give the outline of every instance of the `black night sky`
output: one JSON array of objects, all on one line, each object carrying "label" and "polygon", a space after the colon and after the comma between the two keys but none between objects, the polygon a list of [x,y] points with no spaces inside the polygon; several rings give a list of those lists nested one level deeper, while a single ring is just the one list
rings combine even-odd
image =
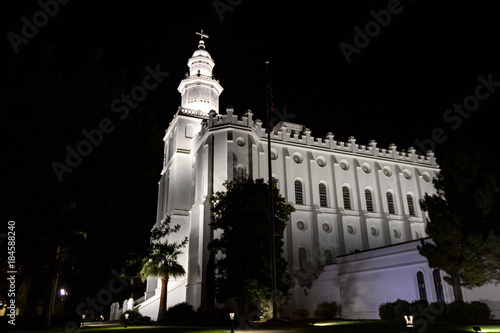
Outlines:
[{"label": "black night sky", "polygon": [[[187,60],[197,47],[198,37],[194,34],[201,29],[211,37],[206,43],[208,50],[216,62],[215,74],[225,89],[221,96],[221,113],[228,104],[234,106],[238,115],[251,108],[257,118],[264,119],[265,60],[270,60],[275,103],[281,113],[286,110],[288,120],[306,125],[314,136],[324,137],[327,132],[332,132],[338,140],[345,141],[350,136],[356,137],[358,143],[365,144],[373,138],[383,148],[394,142],[400,150],[413,146],[420,150],[415,140],[429,139],[436,128],[441,128],[446,140],[435,148],[438,155],[443,153],[451,141],[468,140],[487,143],[495,141],[496,125],[494,113],[500,103],[497,90],[464,117],[443,119],[446,111],[472,94],[479,83],[477,77],[492,75],[492,81],[500,82],[498,34],[500,26],[491,1],[433,3],[421,1],[374,1],[361,3],[350,1],[295,3],[280,1],[159,1],[73,1],[61,6],[58,13],[26,44],[19,44],[19,54],[37,52],[44,43],[53,42],[68,54],[63,60],[70,66],[79,66],[72,61],[78,53],[101,46],[110,68],[125,68],[129,73],[130,86],[134,86],[145,73],[145,67],[158,64],[171,75],[145,102],[152,103],[162,127],[166,128],[180,101],[176,88],[187,68]],[[4,35],[10,32],[21,34],[23,15],[30,19],[41,8],[35,1],[25,1],[1,12]],[[351,54],[349,64],[339,45],[343,42],[355,47],[356,27],[365,32],[368,25],[372,37]],[[8,58],[16,56],[7,37],[2,41],[2,54]],[[385,26],[370,24],[378,14]],[[393,12],[388,20],[382,13],[389,5]]]},{"label": "black night sky", "polygon": [[[27,62],[49,44],[55,45],[57,58],[62,68],[80,68],[83,55],[96,49],[103,48],[102,66],[106,72],[127,71],[125,92],[139,84],[147,72],[146,68],[159,66],[168,75],[158,87],[150,92],[141,105],[153,114],[160,138],[180,104],[180,96],[176,89],[187,70],[187,60],[197,48],[199,37],[194,33],[202,29],[209,37],[205,44],[216,64],[214,74],[224,88],[220,101],[220,112],[224,114],[226,106],[233,106],[239,116],[248,108],[255,114],[254,118],[265,120],[265,61],[269,59],[275,105],[284,120],[305,125],[318,138],[331,131],[340,142],[353,135],[364,146],[373,138],[382,149],[395,142],[399,150],[414,146],[417,150],[434,149],[438,161],[460,141],[476,143],[497,162],[498,114],[500,103],[500,22],[494,1],[489,0],[436,2],[415,0],[353,1],[311,1],[307,2],[238,0],[166,1],[155,0],[131,1],[60,0],[57,12],[40,24],[35,34],[16,43],[13,38],[21,38],[26,21],[32,23],[42,9],[40,3],[55,3],[51,0],[9,1],[0,13],[2,67],[0,81],[3,88],[10,85],[4,74],[11,62]],[[137,207],[137,211],[153,223],[156,212],[156,189],[152,188],[145,204]],[[151,158],[159,160],[155,173],[160,177],[162,152],[161,146]],[[34,116],[28,110],[7,109],[0,112],[22,112],[23,122]],[[81,128],[76,128],[71,142],[60,142],[61,147],[81,139]],[[17,146],[4,131],[2,147]],[[1,212],[2,222],[18,219],[15,211],[8,216]],[[50,174],[52,190],[56,191],[59,185],[56,177]],[[23,128],[22,124],[2,124],[2,129]],[[84,162],[68,179],[86,171]],[[55,156],[46,156],[48,161],[62,158],[63,149]],[[3,160],[2,163],[16,165],[17,160]],[[40,141],[34,133],[25,133]],[[47,119],[47,125],[58,119]]]}]

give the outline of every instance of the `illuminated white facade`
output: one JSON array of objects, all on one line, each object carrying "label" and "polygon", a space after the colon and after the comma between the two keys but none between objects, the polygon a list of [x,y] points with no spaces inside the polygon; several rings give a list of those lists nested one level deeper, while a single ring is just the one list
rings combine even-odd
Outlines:
[{"label": "illuminated white facade", "polygon": [[[426,219],[418,203],[425,194],[435,192],[431,181],[439,170],[432,152],[420,157],[413,148],[398,151],[395,145],[380,149],[375,141],[360,146],[352,136],[345,142],[337,141],[331,133],[321,138],[313,137],[310,130],[302,125],[282,122],[272,130],[272,169],[281,193],[297,210],[291,215],[285,234],[284,255],[288,261],[290,270],[305,275],[310,270],[321,270],[321,274],[306,295],[301,288],[294,288],[290,302],[283,310],[287,312],[295,308],[307,308],[311,315],[318,304],[325,301],[334,301],[342,305],[342,318],[378,318],[378,305],[401,298],[410,301],[424,297],[430,302],[442,299],[447,302],[454,301],[456,296],[452,287],[442,283],[443,291],[436,290],[441,274],[429,268],[426,259],[419,255],[416,249],[420,239],[426,236],[425,229]],[[224,114],[219,113],[219,96],[223,89],[211,73],[215,64],[202,42],[188,62],[189,72],[179,85],[178,90],[182,97],[180,106],[164,136],[164,158],[158,193],[157,223],[167,216],[171,216],[173,224],[181,224],[181,230],[172,236],[174,241],[189,237],[189,242],[179,260],[187,272],[187,276],[169,282],[168,307],[186,300],[196,308],[204,302],[205,269],[209,256],[207,245],[215,236],[209,226],[211,219],[211,195],[217,191],[224,191],[223,182],[229,179],[258,178],[268,179],[267,153],[267,133],[261,121],[253,119],[253,113],[248,111],[242,116],[235,115],[233,108],[227,108]],[[142,313],[155,319],[157,315],[160,285],[157,279],[149,278],[145,299],[138,307]],[[422,276],[427,287],[422,291],[420,280]]]}]

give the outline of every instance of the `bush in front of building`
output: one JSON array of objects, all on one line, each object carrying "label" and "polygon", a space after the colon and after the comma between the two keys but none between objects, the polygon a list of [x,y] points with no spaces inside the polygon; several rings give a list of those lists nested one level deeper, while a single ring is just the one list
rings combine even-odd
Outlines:
[{"label": "bush in front of building", "polygon": [[[123,325],[127,324],[137,324],[142,322],[142,316],[138,311],[134,310],[128,310],[120,315],[119,319],[119,323]],[[126,321],[125,317],[125,314],[128,314],[128,318]]]},{"label": "bush in front of building", "polygon": [[421,319],[442,321],[447,320],[454,321],[473,320],[486,320],[491,319],[491,312],[487,304],[477,301],[472,301],[471,303],[457,302],[453,302],[449,304],[438,302],[434,302],[429,304],[425,301],[415,300],[411,304],[406,301],[399,299],[397,301],[384,303],[379,306],[379,316],[381,320],[401,320],[406,315],[413,315],[415,320]]},{"label": "bush in front of building", "polygon": [[429,305],[427,301],[421,300],[415,300],[409,304],[408,313],[404,313],[406,314],[413,315],[414,319],[415,320],[421,318],[426,318],[427,316],[428,309]]},{"label": "bush in front of building", "polygon": [[325,319],[332,319],[336,318],[338,311],[338,307],[337,303],[333,301],[334,302],[324,302],[318,305],[314,313],[314,316],[318,318]]},{"label": "bush in front of building", "polygon": [[176,325],[180,326],[191,325],[197,324],[198,320],[196,312],[193,307],[193,306],[186,302],[183,302],[169,308],[166,315],[165,319],[161,324],[170,325]]},{"label": "bush in front of building", "polygon": [[457,320],[461,320],[464,318],[464,314],[465,302],[456,301],[455,302],[449,303],[447,306],[446,311],[448,319],[452,321]]},{"label": "bush in front of building", "polygon": [[491,312],[487,304],[484,303],[479,301],[473,301],[470,303],[465,303],[465,305],[463,309],[464,317],[467,320],[486,320],[491,319]]},{"label": "bush in front of building", "polygon": [[441,302],[434,302],[430,303],[427,309],[427,313],[433,318],[436,320],[440,321],[444,321],[448,319],[446,309],[447,309],[447,305],[445,303]]},{"label": "bush in front of building", "polygon": [[299,308],[292,310],[290,314],[291,318],[295,320],[308,318],[309,314],[309,312],[307,309],[303,308]]},{"label": "bush in front of building", "polygon": [[393,319],[399,320],[403,320],[404,316],[410,314],[410,305],[408,301],[399,299],[394,302],[394,306],[395,318]]},{"label": "bush in front of building", "polygon": [[394,320],[395,318],[394,302],[387,302],[380,305],[379,306],[379,316],[381,320]]}]

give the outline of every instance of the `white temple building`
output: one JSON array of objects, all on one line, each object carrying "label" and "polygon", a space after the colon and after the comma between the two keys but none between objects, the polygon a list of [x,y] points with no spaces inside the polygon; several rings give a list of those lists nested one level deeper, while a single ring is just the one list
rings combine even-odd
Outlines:
[{"label": "white temple building", "polygon": [[[397,150],[395,144],[381,149],[374,140],[363,146],[352,137],[345,142],[337,141],[331,133],[321,138],[311,136],[311,131],[303,125],[280,121],[271,133],[272,177],[276,178],[281,195],[295,207],[286,229],[284,254],[289,264],[290,271],[306,271],[322,268],[323,272],[306,294],[302,288],[294,288],[289,303],[283,310],[285,315],[295,308],[307,308],[311,316],[319,303],[334,301],[341,306],[341,318],[379,319],[378,308],[381,303],[402,299],[452,302],[461,299],[465,301],[479,300],[488,304],[496,319],[500,318],[500,291],[493,285],[471,290],[450,286],[442,279],[443,273],[428,266],[427,259],[418,253],[417,246],[425,235],[426,217],[417,203],[427,193],[434,193],[432,180],[440,170],[432,151],[423,156],[417,155],[415,149]],[[174,224],[181,224],[181,231],[171,236],[179,240],[188,237],[189,242],[178,261],[186,268],[186,276],[169,282],[168,307],[186,301],[196,308],[204,302],[206,274],[205,268],[209,258],[207,244],[215,237],[209,226],[211,219],[211,194],[224,190],[223,181],[244,178],[268,180],[267,133],[263,123],[249,111],[239,117],[230,106],[222,113],[219,108],[219,97],[224,89],[212,73],[215,63],[205,47],[202,34],[198,47],[188,61],[189,72],[178,86],[182,102],[164,135],[164,158],[158,190],[157,224],[168,215]],[[160,287],[159,279],[149,277],[144,300],[135,307],[143,314],[155,320],[157,316]]]}]

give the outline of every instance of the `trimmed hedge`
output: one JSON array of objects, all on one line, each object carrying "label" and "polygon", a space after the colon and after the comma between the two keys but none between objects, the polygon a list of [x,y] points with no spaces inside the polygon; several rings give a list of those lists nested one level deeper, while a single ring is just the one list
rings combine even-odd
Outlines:
[{"label": "trimmed hedge", "polygon": [[307,309],[303,308],[299,308],[292,310],[290,314],[291,318],[292,319],[303,319],[308,318],[309,314],[309,312]]},{"label": "trimmed hedge", "polygon": [[470,303],[466,303],[464,308],[463,310],[465,319],[468,320],[486,320],[490,319],[491,315],[490,309],[489,308],[487,304],[477,301],[473,301]]},{"label": "trimmed hedge", "polygon": [[465,303],[463,302],[453,302],[449,304],[448,303],[446,310],[448,320],[454,321],[455,320],[460,320],[464,319],[464,311]]},{"label": "trimmed hedge", "polygon": [[[133,324],[137,324],[142,322],[142,316],[138,311],[134,310],[129,310],[124,313],[121,314],[118,321],[119,321],[120,324],[125,325],[126,322],[128,324],[126,325]],[[127,314],[129,315],[128,320],[125,319],[125,314]]]},{"label": "trimmed hedge", "polygon": [[387,303],[382,303],[379,307],[379,316],[381,320],[391,320],[395,319],[396,315],[395,317],[394,303],[392,302],[385,302]]},{"label": "trimmed hedge", "polygon": [[437,320],[441,321],[446,320],[454,321],[473,320],[486,320],[491,319],[491,312],[487,304],[478,301],[474,301],[470,303],[458,302],[454,302],[447,304],[436,302],[429,304],[425,301],[413,301],[411,304],[404,300],[398,299],[397,301],[380,304],[379,309],[379,316],[381,320],[401,320],[406,314],[412,314],[417,321],[420,318],[425,318],[428,320]]},{"label": "trimmed hedge", "polygon": [[196,312],[193,306],[186,302],[183,302],[171,307],[167,309],[166,317],[163,324],[170,325],[176,325],[181,326],[192,325],[197,324],[198,320]]},{"label": "trimmed hedge", "polygon": [[316,309],[314,313],[314,316],[318,318],[325,319],[332,319],[336,318],[338,311],[338,306],[336,302],[324,302],[320,304],[319,304]]}]

